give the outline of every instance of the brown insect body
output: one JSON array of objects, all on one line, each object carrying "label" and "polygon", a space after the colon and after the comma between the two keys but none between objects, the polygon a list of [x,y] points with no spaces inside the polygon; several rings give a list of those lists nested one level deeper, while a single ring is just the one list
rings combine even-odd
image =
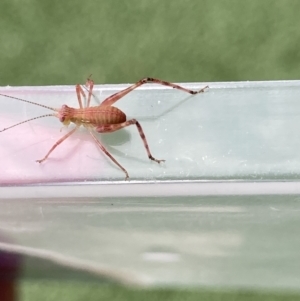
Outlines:
[{"label": "brown insect body", "polygon": [[64,125],[69,125],[71,122],[79,126],[82,125],[84,126],[95,127],[103,125],[118,124],[122,123],[126,121],[126,116],[124,112],[117,108],[112,106],[97,106],[85,108],[73,108],[66,106],[68,105],[63,105],[61,109],[57,111],[56,115],[59,119]]},{"label": "brown insect body", "polygon": [[89,77],[86,83],[88,90],[87,106],[83,108],[81,97],[87,98],[83,89],[80,85],[76,85],[76,92],[79,105],[79,108],[73,108],[63,105],[59,110],[51,107],[22,99],[17,97],[1,94],[4,97],[15,99],[49,109],[56,113],[47,114],[29,119],[11,126],[0,131],[1,132],[5,131],[11,128],[29,121],[48,116],[55,116],[65,125],[72,123],[76,124],[75,128],[70,131],[57,141],[51,148],[43,159],[36,161],[40,163],[46,160],[55,148],[74,133],[80,126],[86,127],[98,146],[125,174],[127,179],[129,176],[126,170],[105,148],[100,142],[94,134],[93,129],[100,133],[108,133],[113,132],[131,125],[136,125],[138,131],[148,155],[148,158],[158,163],[165,161],[156,159],[152,156],[142,127],[136,119],[126,120],[126,115],[119,109],[113,106],[112,105],[131,91],[144,84],[149,83],[155,83],[167,86],[193,94],[202,93],[208,86],[205,87],[198,91],[190,90],[175,84],[157,79],[153,78],[144,78],[125,89],[114,94],[107,98],[98,106],[90,107],[90,104],[94,83]]}]

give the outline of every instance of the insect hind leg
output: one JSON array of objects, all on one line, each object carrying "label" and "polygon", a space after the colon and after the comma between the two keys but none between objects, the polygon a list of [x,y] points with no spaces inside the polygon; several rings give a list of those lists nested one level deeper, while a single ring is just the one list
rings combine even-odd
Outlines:
[{"label": "insect hind leg", "polygon": [[154,83],[167,86],[192,94],[196,94],[204,92],[208,87],[208,86],[205,87],[197,91],[188,89],[176,84],[158,79],[156,78],[147,77],[140,80],[134,84],[125,89],[114,94],[110,96],[103,101],[101,105],[106,106],[110,106],[129,93],[140,86],[149,83]]}]

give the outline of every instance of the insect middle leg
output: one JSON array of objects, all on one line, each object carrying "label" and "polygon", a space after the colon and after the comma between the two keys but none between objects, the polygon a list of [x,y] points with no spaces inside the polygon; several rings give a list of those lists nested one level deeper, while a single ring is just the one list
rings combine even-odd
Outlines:
[{"label": "insect middle leg", "polygon": [[171,87],[175,89],[181,90],[191,94],[196,94],[204,92],[204,90],[209,87],[207,86],[197,91],[191,90],[170,82],[164,81],[159,79],[147,77],[140,80],[131,86],[110,96],[103,101],[100,106],[110,106],[130,92],[142,85],[148,83],[154,83],[163,85]]},{"label": "insect middle leg", "polygon": [[144,146],[147,152],[148,156],[149,159],[154,161],[158,163],[164,162],[166,160],[159,160],[154,158],[151,153],[149,148],[148,143],[142,128],[139,122],[135,119],[132,119],[125,122],[118,124],[110,124],[98,126],[96,127],[96,131],[100,133],[108,133],[116,131],[131,125],[136,125],[137,128],[139,132],[141,138],[144,144]]},{"label": "insect middle leg", "polygon": [[100,149],[117,165],[125,174],[125,179],[126,181],[129,177],[127,170],[112,156],[100,142],[97,138],[92,131],[92,130],[89,129],[89,131],[91,135]]}]

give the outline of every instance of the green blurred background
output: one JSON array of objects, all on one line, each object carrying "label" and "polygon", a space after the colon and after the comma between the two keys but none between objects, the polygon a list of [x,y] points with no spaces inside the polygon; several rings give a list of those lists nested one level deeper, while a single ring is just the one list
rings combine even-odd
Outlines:
[{"label": "green blurred background", "polygon": [[125,83],[134,82],[146,76],[156,77],[175,82],[266,80],[298,79],[300,72],[299,60],[300,56],[300,0],[188,0],[181,1],[143,0],[85,0],[60,1],[56,0],[0,0],[0,70],[0,85],[39,85],[74,84],[84,81],[91,72],[96,83]]},{"label": "green blurred background", "polygon": [[[39,85],[72,85],[83,82],[91,72],[96,83],[133,83],[146,75],[176,82],[263,80],[278,80],[299,79],[300,69],[300,0],[189,0],[180,1],[160,0],[71,0],[0,0],[0,86]],[[257,293],[183,292],[169,291],[137,292],[114,287],[96,288],[92,285],[68,284],[49,282],[45,283],[28,281],[22,282],[21,300],[116,300],[151,300],[155,299],[168,300],[195,300],[201,298],[207,300],[287,300],[287,295],[261,295]]]}]

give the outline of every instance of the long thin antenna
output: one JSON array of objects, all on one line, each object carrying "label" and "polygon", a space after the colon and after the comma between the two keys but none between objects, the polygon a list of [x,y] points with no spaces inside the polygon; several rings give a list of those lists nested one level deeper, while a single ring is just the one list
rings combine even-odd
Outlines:
[{"label": "long thin antenna", "polygon": [[[89,91],[89,90],[85,85],[81,85],[83,89],[84,88],[88,93]],[[95,98],[100,102],[100,101],[97,96],[93,93],[90,94]],[[0,95],[1,95],[1,94],[0,93]]]},{"label": "long thin antenna", "polygon": [[3,132],[14,127],[30,121],[41,118],[46,117],[53,116],[57,116],[54,114],[45,114],[47,115],[43,115],[29,119],[13,125],[9,127],[5,128],[2,130],[0,130],[0,132]]},{"label": "long thin antenna", "polygon": [[38,106],[46,108],[57,112],[58,110],[54,108],[44,105],[40,104],[30,101],[26,100],[16,97],[3,94],[0,93],[0,95],[8,98],[14,99],[28,103]]}]

